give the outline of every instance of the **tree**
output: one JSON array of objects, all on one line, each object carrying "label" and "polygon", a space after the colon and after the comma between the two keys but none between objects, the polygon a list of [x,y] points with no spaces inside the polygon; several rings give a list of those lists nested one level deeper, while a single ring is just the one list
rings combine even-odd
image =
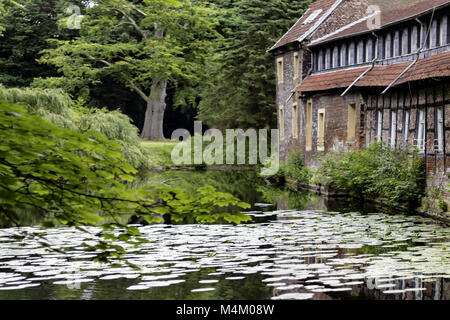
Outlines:
[{"label": "tree", "polygon": [[285,1],[281,0],[249,0],[225,1],[218,0],[213,1],[219,7],[224,8],[219,19],[222,23],[220,31],[225,39],[219,41],[219,47],[209,63],[208,74],[212,80],[211,85],[205,88],[199,108],[199,118],[212,126],[224,129],[233,127],[246,128],[252,127],[261,128],[276,127],[276,112],[275,69],[272,55],[267,50],[297,21],[308,7],[310,0]]},{"label": "tree", "polygon": [[[20,87],[29,86],[35,77],[48,77],[57,75],[56,70],[53,66],[48,66],[41,64],[36,61],[39,56],[39,52],[50,47],[46,40],[50,38],[56,38],[61,40],[70,39],[78,33],[77,30],[71,30],[65,27],[58,28],[58,16],[64,12],[65,6],[65,1],[43,0],[21,0],[22,5],[16,5],[9,8],[4,14],[1,20],[4,30],[0,40],[1,44],[0,49],[0,83],[9,87]],[[82,1],[78,1],[80,5]]]},{"label": "tree", "polygon": [[214,28],[215,22],[211,11],[200,0],[191,5],[191,1],[159,0],[129,1],[123,0],[104,0],[96,2],[95,6],[87,9],[81,27],[81,37],[72,41],[51,40],[58,48],[45,50],[42,61],[56,66],[64,77],[36,81],[35,85],[52,86],[59,86],[71,92],[83,93],[87,84],[99,84],[103,79],[112,78],[137,93],[147,106],[141,138],[152,140],[164,139],[163,124],[168,84],[177,85],[181,82],[189,84],[176,92],[175,104],[180,105],[194,101],[197,95],[194,88],[201,83],[205,75],[203,67],[211,46],[211,40],[217,36]]},{"label": "tree", "polygon": [[1,1],[0,2],[0,34],[1,36],[3,29],[4,31],[3,20],[4,16],[6,13],[8,9],[13,8],[22,7],[22,5],[15,1],[11,0],[3,0]]},{"label": "tree", "polygon": [[[104,231],[98,234],[102,240],[90,249],[101,250],[97,258],[102,261],[111,257],[118,257],[125,252],[122,247],[113,244],[114,240],[135,244],[145,242],[136,228],[122,225],[118,222],[120,217],[127,214],[136,214],[150,223],[161,221],[160,215],[170,214],[173,221],[179,221],[190,215],[198,223],[207,223],[223,219],[229,222],[237,223],[250,220],[244,214],[215,213],[213,209],[226,207],[230,205],[245,208],[250,207],[230,194],[218,192],[213,188],[206,186],[198,189],[195,196],[188,195],[182,190],[162,186],[145,189],[132,189],[126,184],[133,181],[136,170],[126,162],[120,150],[120,145],[107,139],[102,135],[92,131],[81,133],[57,127],[37,116],[28,114],[23,107],[0,100],[0,220],[2,227],[12,225],[20,226],[20,212],[33,210],[42,217],[44,226],[49,227],[60,225],[76,227],[104,225]],[[105,219],[113,221],[105,224]]]}]

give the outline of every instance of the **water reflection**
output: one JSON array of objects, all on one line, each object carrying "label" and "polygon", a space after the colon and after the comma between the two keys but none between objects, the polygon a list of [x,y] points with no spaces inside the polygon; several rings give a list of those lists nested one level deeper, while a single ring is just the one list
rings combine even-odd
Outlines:
[{"label": "water reflection", "polygon": [[[425,218],[398,215],[326,212],[321,210],[276,210],[260,207],[260,214],[270,216],[269,221],[238,226],[222,225],[163,225],[139,227],[151,242],[139,248],[129,247],[126,258],[132,263],[141,266],[141,271],[125,266],[114,268],[89,261],[93,254],[83,251],[82,242],[95,241],[95,228],[90,229],[93,233],[88,236],[67,228],[46,230],[32,227],[19,229],[13,228],[0,230],[0,299],[254,299],[402,299],[449,300],[450,259],[449,229]],[[65,248],[65,253],[49,252],[34,239],[18,239],[13,236],[24,230],[31,232],[42,231],[52,246]]]}]

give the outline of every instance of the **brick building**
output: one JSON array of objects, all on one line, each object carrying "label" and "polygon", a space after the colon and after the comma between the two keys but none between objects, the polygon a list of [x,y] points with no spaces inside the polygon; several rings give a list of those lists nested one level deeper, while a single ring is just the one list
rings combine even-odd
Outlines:
[{"label": "brick building", "polygon": [[303,151],[307,165],[314,169],[318,164],[318,158],[330,151],[360,149],[376,141],[383,141],[393,147],[416,147],[426,160],[427,176],[430,184],[443,184],[448,182],[445,174],[449,171],[450,149],[450,24],[450,0],[316,0],[299,20],[270,50],[274,54],[277,70],[277,100],[280,137],[280,156],[285,161],[290,151],[299,148]]}]

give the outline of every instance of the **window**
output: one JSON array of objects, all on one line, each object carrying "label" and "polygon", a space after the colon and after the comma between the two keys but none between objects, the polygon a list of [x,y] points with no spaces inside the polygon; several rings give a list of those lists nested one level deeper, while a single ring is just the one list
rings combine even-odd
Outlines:
[{"label": "window", "polygon": [[416,24],[415,26],[413,26],[411,34],[411,52],[416,52],[420,47],[420,37],[419,28]]},{"label": "window", "polygon": [[285,133],[285,129],[284,125],[285,121],[284,111],[284,107],[280,107],[279,112],[279,118],[280,124],[279,122],[280,138],[283,139],[284,139]]},{"label": "window", "polygon": [[446,36],[447,34],[446,40],[446,44],[450,44],[450,29],[449,16],[445,17],[447,18],[446,21],[446,29],[447,27]]},{"label": "window", "polygon": [[353,42],[351,43],[350,44],[348,50],[348,61],[349,65],[351,65],[355,64],[355,43]]},{"label": "window", "polygon": [[356,105],[354,104],[350,104],[348,107],[348,115],[347,134],[347,141],[352,141],[356,136]]},{"label": "window", "polygon": [[382,141],[382,137],[383,119],[383,110],[378,110],[377,119],[377,141],[380,142]]},{"label": "window", "polygon": [[317,150],[320,151],[324,151],[325,149],[325,109],[320,109],[318,112],[318,133]]},{"label": "window", "polygon": [[292,107],[292,130],[294,139],[297,139],[298,137],[298,106],[296,102]]},{"label": "window", "polygon": [[402,54],[409,54],[411,51],[410,32],[409,28],[404,28],[402,34]]},{"label": "window", "polygon": [[325,60],[325,69],[330,69],[331,67],[331,49],[328,48],[326,51]]},{"label": "window", "polygon": [[397,137],[397,112],[398,111],[394,110],[392,111],[391,112],[391,131],[390,142],[390,146],[395,149]]},{"label": "window", "polygon": [[307,103],[306,118],[306,149],[307,151],[311,151],[312,149],[312,100],[309,100]]},{"label": "window", "polygon": [[364,55],[365,49],[364,40],[362,40],[358,42],[357,47],[357,63],[359,64],[364,63],[365,53]]},{"label": "window", "polygon": [[318,70],[320,71],[324,69],[324,63],[323,63],[324,61],[323,50],[320,50],[318,56]]},{"label": "window", "polygon": [[284,68],[283,59],[282,57],[278,59],[277,60],[277,70],[278,80],[278,84],[282,84],[284,81]]},{"label": "window", "polygon": [[437,110],[437,129],[436,127],[437,133],[436,131],[437,140],[435,144],[436,146],[436,151],[439,153],[443,153],[444,149],[444,120],[443,107],[438,107]]},{"label": "window", "polygon": [[298,79],[299,77],[299,70],[300,66],[299,59],[299,55],[296,51],[296,53],[294,53],[294,79]]},{"label": "window", "polygon": [[392,38],[391,34],[387,34],[387,36],[385,38],[385,44],[384,49],[385,47],[385,52],[384,57],[387,58],[391,58],[392,56],[391,52],[392,48],[391,49],[392,45],[391,38]]},{"label": "window", "polygon": [[397,31],[394,33],[393,42],[393,57],[400,56],[401,54],[401,39],[399,31]]},{"label": "window", "polygon": [[415,147],[422,153],[426,152],[425,151],[425,138],[426,134],[425,125],[425,112],[422,108],[422,110],[419,110],[418,123],[418,132]]},{"label": "window", "polygon": [[430,41],[430,36],[427,37],[428,27],[427,23],[422,23],[421,28],[421,37],[420,35],[421,42],[421,46],[425,47],[423,48],[428,50]]},{"label": "window", "polygon": [[348,63],[347,46],[348,45],[344,44],[341,46],[340,53],[340,65],[342,66],[346,66]]},{"label": "window", "polygon": [[403,133],[403,145],[406,146],[407,146],[408,142],[409,126],[410,118],[410,111],[408,110],[406,110],[404,116]]},{"label": "window", "polygon": [[435,19],[432,23],[431,38],[431,47],[435,47],[440,46],[440,21],[439,19]]},{"label": "window", "polygon": [[445,16],[443,17],[442,17],[440,25],[440,45],[443,45],[447,44],[448,34],[447,35],[448,29],[448,18],[449,17]]},{"label": "window", "polygon": [[339,55],[340,54],[339,47],[335,46],[333,49],[332,56],[333,56],[332,67],[335,68],[340,66],[340,62]]},{"label": "window", "polygon": [[373,61],[375,58],[375,43],[372,39],[368,39],[366,45],[366,61],[369,62]]}]

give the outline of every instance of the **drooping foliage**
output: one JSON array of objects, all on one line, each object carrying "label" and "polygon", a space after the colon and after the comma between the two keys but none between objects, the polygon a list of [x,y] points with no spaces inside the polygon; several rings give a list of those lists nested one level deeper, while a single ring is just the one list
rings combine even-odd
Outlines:
[{"label": "drooping foliage", "polygon": [[224,8],[219,19],[222,24],[220,30],[224,37],[219,43],[216,53],[212,56],[206,69],[211,79],[210,85],[204,90],[199,108],[199,117],[210,125],[219,128],[246,128],[250,127],[261,128],[276,127],[276,112],[275,69],[273,56],[268,51],[285,32],[299,19],[309,5],[310,0],[285,1],[281,0],[252,0],[220,1],[213,1],[219,7]]},{"label": "drooping foliage", "polygon": [[[240,214],[221,213],[209,215],[215,207],[240,206],[244,208],[248,206],[231,195],[217,192],[211,187],[200,188],[195,196],[189,196],[182,191],[163,186],[146,189],[129,189],[126,184],[133,181],[136,170],[124,159],[119,145],[96,132],[90,131],[83,133],[57,127],[38,116],[28,114],[25,108],[2,100],[0,106],[0,222],[4,225],[20,225],[19,216],[20,211],[34,209],[45,220],[44,225],[48,227],[59,225],[77,227],[103,225],[104,229],[99,235],[99,243],[87,246],[94,250],[99,250],[97,260],[104,261],[111,257],[118,257],[125,252],[122,246],[112,243],[118,240],[133,244],[144,242],[136,228],[124,226],[117,222],[121,216],[128,214],[136,214],[151,223],[161,221],[160,214],[170,214],[174,220],[182,220],[187,214],[200,223],[211,222],[221,219],[237,223],[248,220],[247,216]],[[123,228],[113,233],[109,232],[118,227]],[[113,222],[104,223],[106,219]]]},{"label": "drooping foliage", "polygon": [[0,85],[0,99],[25,106],[30,113],[40,116],[61,128],[67,128],[81,133],[89,131],[93,131],[105,135],[107,138],[120,144],[122,152],[126,160],[135,168],[144,168],[148,167],[150,159],[149,153],[139,138],[138,129],[133,125],[128,117],[118,111],[109,111],[102,109],[89,109],[85,107],[82,100],[72,101],[69,95],[58,89],[10,88],[6,88]]}]

